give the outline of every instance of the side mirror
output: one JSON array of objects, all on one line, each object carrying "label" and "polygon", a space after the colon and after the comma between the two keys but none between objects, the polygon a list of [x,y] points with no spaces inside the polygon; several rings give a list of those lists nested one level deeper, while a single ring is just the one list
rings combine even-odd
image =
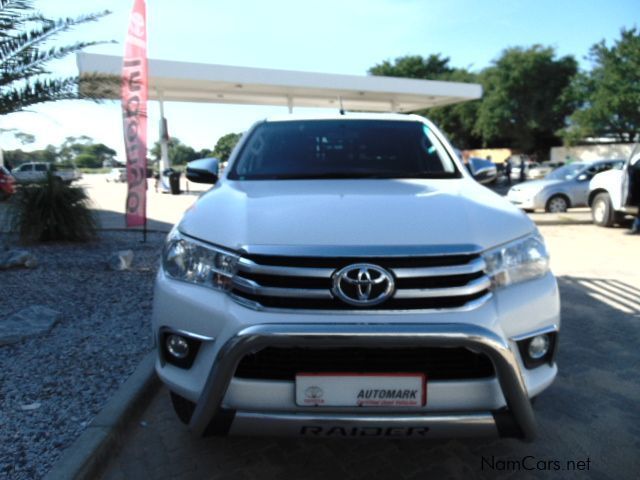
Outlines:
[{"label": "side mirror", "polygon": [[497,178],[497,169],[490,167],[485,167],[483,166],[472,173],[473,178],[480,183],[489,183]]},{"label": "side mirror", "polygon": [[186,170],[186,176],[188,180],[196,183],[215,184],[218,180],[219,177],[218,172],[219,166],[218,159],[212,158],[205,158],[203,159],[195,160],[188,163]]}]

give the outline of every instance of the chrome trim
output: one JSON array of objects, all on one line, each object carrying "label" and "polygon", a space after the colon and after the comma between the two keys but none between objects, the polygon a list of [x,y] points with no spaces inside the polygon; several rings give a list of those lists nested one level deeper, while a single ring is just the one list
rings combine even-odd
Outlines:
[{"label": "chrome trim", "polygon": [[[221,247],[217,245],[200,239],[192,236],[183,232],[178,228],[175,232],[185,240],[193,243],[208,249],[230,256],[239,257],[240,255],[236,252],[232,250],[225,247]],[[172,233],[171,231],[169,235]]]},{"label": "chrome trim", "polygon": [[[238,364],[245,355],[269,346],[343,347],[352,346],[362,346],[384,348],[425,346],[448,347],[466,347],[487,355],[493,363],[508,408],[525,438],[530,439],[535,438],[536,430],[534,415],[517,359],[508,342],[494,332],[483,327],[469,324],[423,324],[419,325],[403,324],[357,324],[262,324],[245,328],[229,339],[218,352],[196,405],[189,426],[194,435],[202,435],[211,420],[218,411]],[[375,408],[360,407],[358,411],[369,415]]]},{"label": "chrome trim", "polygon": [[466,264],[449,266],[433,267],[399,268],[393,268],[392,270],[397,279],[420,277],[432,277],[456,275],[470,274],[482,271],[486,268],[486,263],[483,257],[479,257]]},{"label": "chrome trim", "polygon": [[510,337],[511,340],[517,342],[539,335],[550,333],[556,333],[559,331],[559,327],[555,324],[545,327],[529,332]]},{"label": "chrome trim", "polygon": [[320,309],[303,309],[266,307],[257,302],[229,293],[229,297],[235,302],[244,307],[263,312],[289,314],[301,314],[362,315],[370,316],[375,315],[402,314],[434,314],[449,313],[468,312],[479,308],[489,301],[494,296],[490,290],[483,296],[468,302],[461,307],[449,308],[409,309],[404,310],[394,309],[355,309],[350,310]]},{"label": "chrome trim", "polygon": [[297,298],[320,299],[334,299],[331,291],[327,289],[301,289],[291,288],[269,287],[265,287],[252,280],[250,280],[240,277],[233,277],[232,282],[233,286],[238,290],[248,293],[258,295],[276,297]]},{"label": "chrome trim", "polygon": [[446,244],[428,246],[422,245],[352,246],[320,245],[315,246],[297,245],[245,245],[240,248],[241,253],[260,255],[280,256],[337,257],[390,257],[445,256],[454,255],[479,254],[485,250],[480,246],[473,244]]},{"label": "chrome trim", "polygon": [[[499,436],[493,415],[488,413],[438,414],[399,414],[369,413],[365,415],[355,415],[346,413],[319,413],[316,408],[314,412],[292,413],[237,411],[228,434],[235,435],[264,435],[307,436],[311,438],[323,438],[352,437],[365,438],[369,437],[392,438],[433,438],[452,437]],[[328,429],[341,429],[344,435],[319,435],[312,432],[322,429],[326,433]],[[311,435],[303,435],[306,430]],[[387,435],[378,435],[386,431]]]},{"label": "chrome trim", "polygon": [[485,276],[471,281],[466,285],[457,287],[435,288],[411,289],[397,289],[393,299],[399,299],[433,298],[451,297],[470,295],[477,293],[490,288],[491,286],[491,282],[489,278]]},{"label": "chrome trim", "polygon": [[274,275],[295,277],[330,278],[335,269],[333,268],[319,268],[297,267],[286,267],[258,264],[249,259],[241,257],[238,263],[238,267],[240,271],[244,272],[260,274]]},{"label": "chrome trim", "polygon": [[[395,284],[394,279],[391,273],[387,270],[379,266],[367,263],[358,263],[349,265],[341,269],[334,274],[332,280],[332,293],[343,302],[351,305],[364,307],[377,305],[382,303],[394,295]],[[357,298],[352,297],[346,294],[341,286],[344,283],[355,286]],[[382,292],[374,298],[370,298],[374,285],[384,284],[386,281],[386,286]],[[357,270],[357,278],[349,277],[349,273]],[[370,271],[376,272],[379,276],[375,278],[371,278]]]},{"label": "chrome trim", "polygon": [[204,341],[215,341],[215,337],[207,336],[190,332],[185,330],[179,329],[174,328],[166,326],[159,327],[159,334],[167,332],[178,334],[182,336],[189,337],[197,340]]}]

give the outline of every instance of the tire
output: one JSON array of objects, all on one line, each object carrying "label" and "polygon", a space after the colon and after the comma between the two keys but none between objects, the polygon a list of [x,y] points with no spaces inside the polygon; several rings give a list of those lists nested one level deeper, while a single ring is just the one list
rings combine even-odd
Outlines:
[{"label": "tire", "polygon": [[608,193],[603,192],[596,195],[591,205],[592,219],[594,224],[603,227],[612,227],[616,220],[615,212],[613,210],[610,197]]},{"label": "tire", "polygon": [[569,202],[567,198],[563,195],[557,194],[559,195],[553,195],[547,202],[545,206],[545,211],[549,213],[561,213],[566,212],[569,206]]},{"label": "tire", "polygon": [[189,423],[195,409],[195,404],[181,396],[173,392],[170,392],[171,401],[175,412],[178,417],[182,423],[187,424]]}]

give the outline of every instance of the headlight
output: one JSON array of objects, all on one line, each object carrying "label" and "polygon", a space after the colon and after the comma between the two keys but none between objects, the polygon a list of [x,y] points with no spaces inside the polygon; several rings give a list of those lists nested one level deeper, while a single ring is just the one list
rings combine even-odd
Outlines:
[{"label": "headlight", "polygon": [[231,280],[235,274],[238,260],[238,256],[234,253],[217,248],[184,236],[175,228],[169,235],[163,251],[162,263],[164,271],[168,276],[174,279],[222,290],[230,290]]},{"label": "headlight", "polygon": [[484,256],[487,266],[487,272],[491,278],[494,286],[498,287],[520,282],[542,276],[549,270],[549,257],[544,242],[537,230],[534,234],[485,252]]}]

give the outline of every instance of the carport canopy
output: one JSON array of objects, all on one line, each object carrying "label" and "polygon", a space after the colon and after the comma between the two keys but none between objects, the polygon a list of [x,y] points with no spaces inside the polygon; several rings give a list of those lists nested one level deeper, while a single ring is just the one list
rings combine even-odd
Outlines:
[{"label": "carport canopy", "polygon": [[[393,112],[408,112],[477,99],[482,96],[482,87],[478,84],[375,76],[364,76],[320,73],[183,62],[152,59],[148,60],[149,100],[169,101],[286,106],[291,111],[293,107],[331,108],[349,110]],[[77,60],[80,76],[95,74],[121,76],[123,58],[118,56],[84,53],[77,53]],[[121,96],[118,88],[104,90],[101,94],[105,98],[117,99]]]}]

